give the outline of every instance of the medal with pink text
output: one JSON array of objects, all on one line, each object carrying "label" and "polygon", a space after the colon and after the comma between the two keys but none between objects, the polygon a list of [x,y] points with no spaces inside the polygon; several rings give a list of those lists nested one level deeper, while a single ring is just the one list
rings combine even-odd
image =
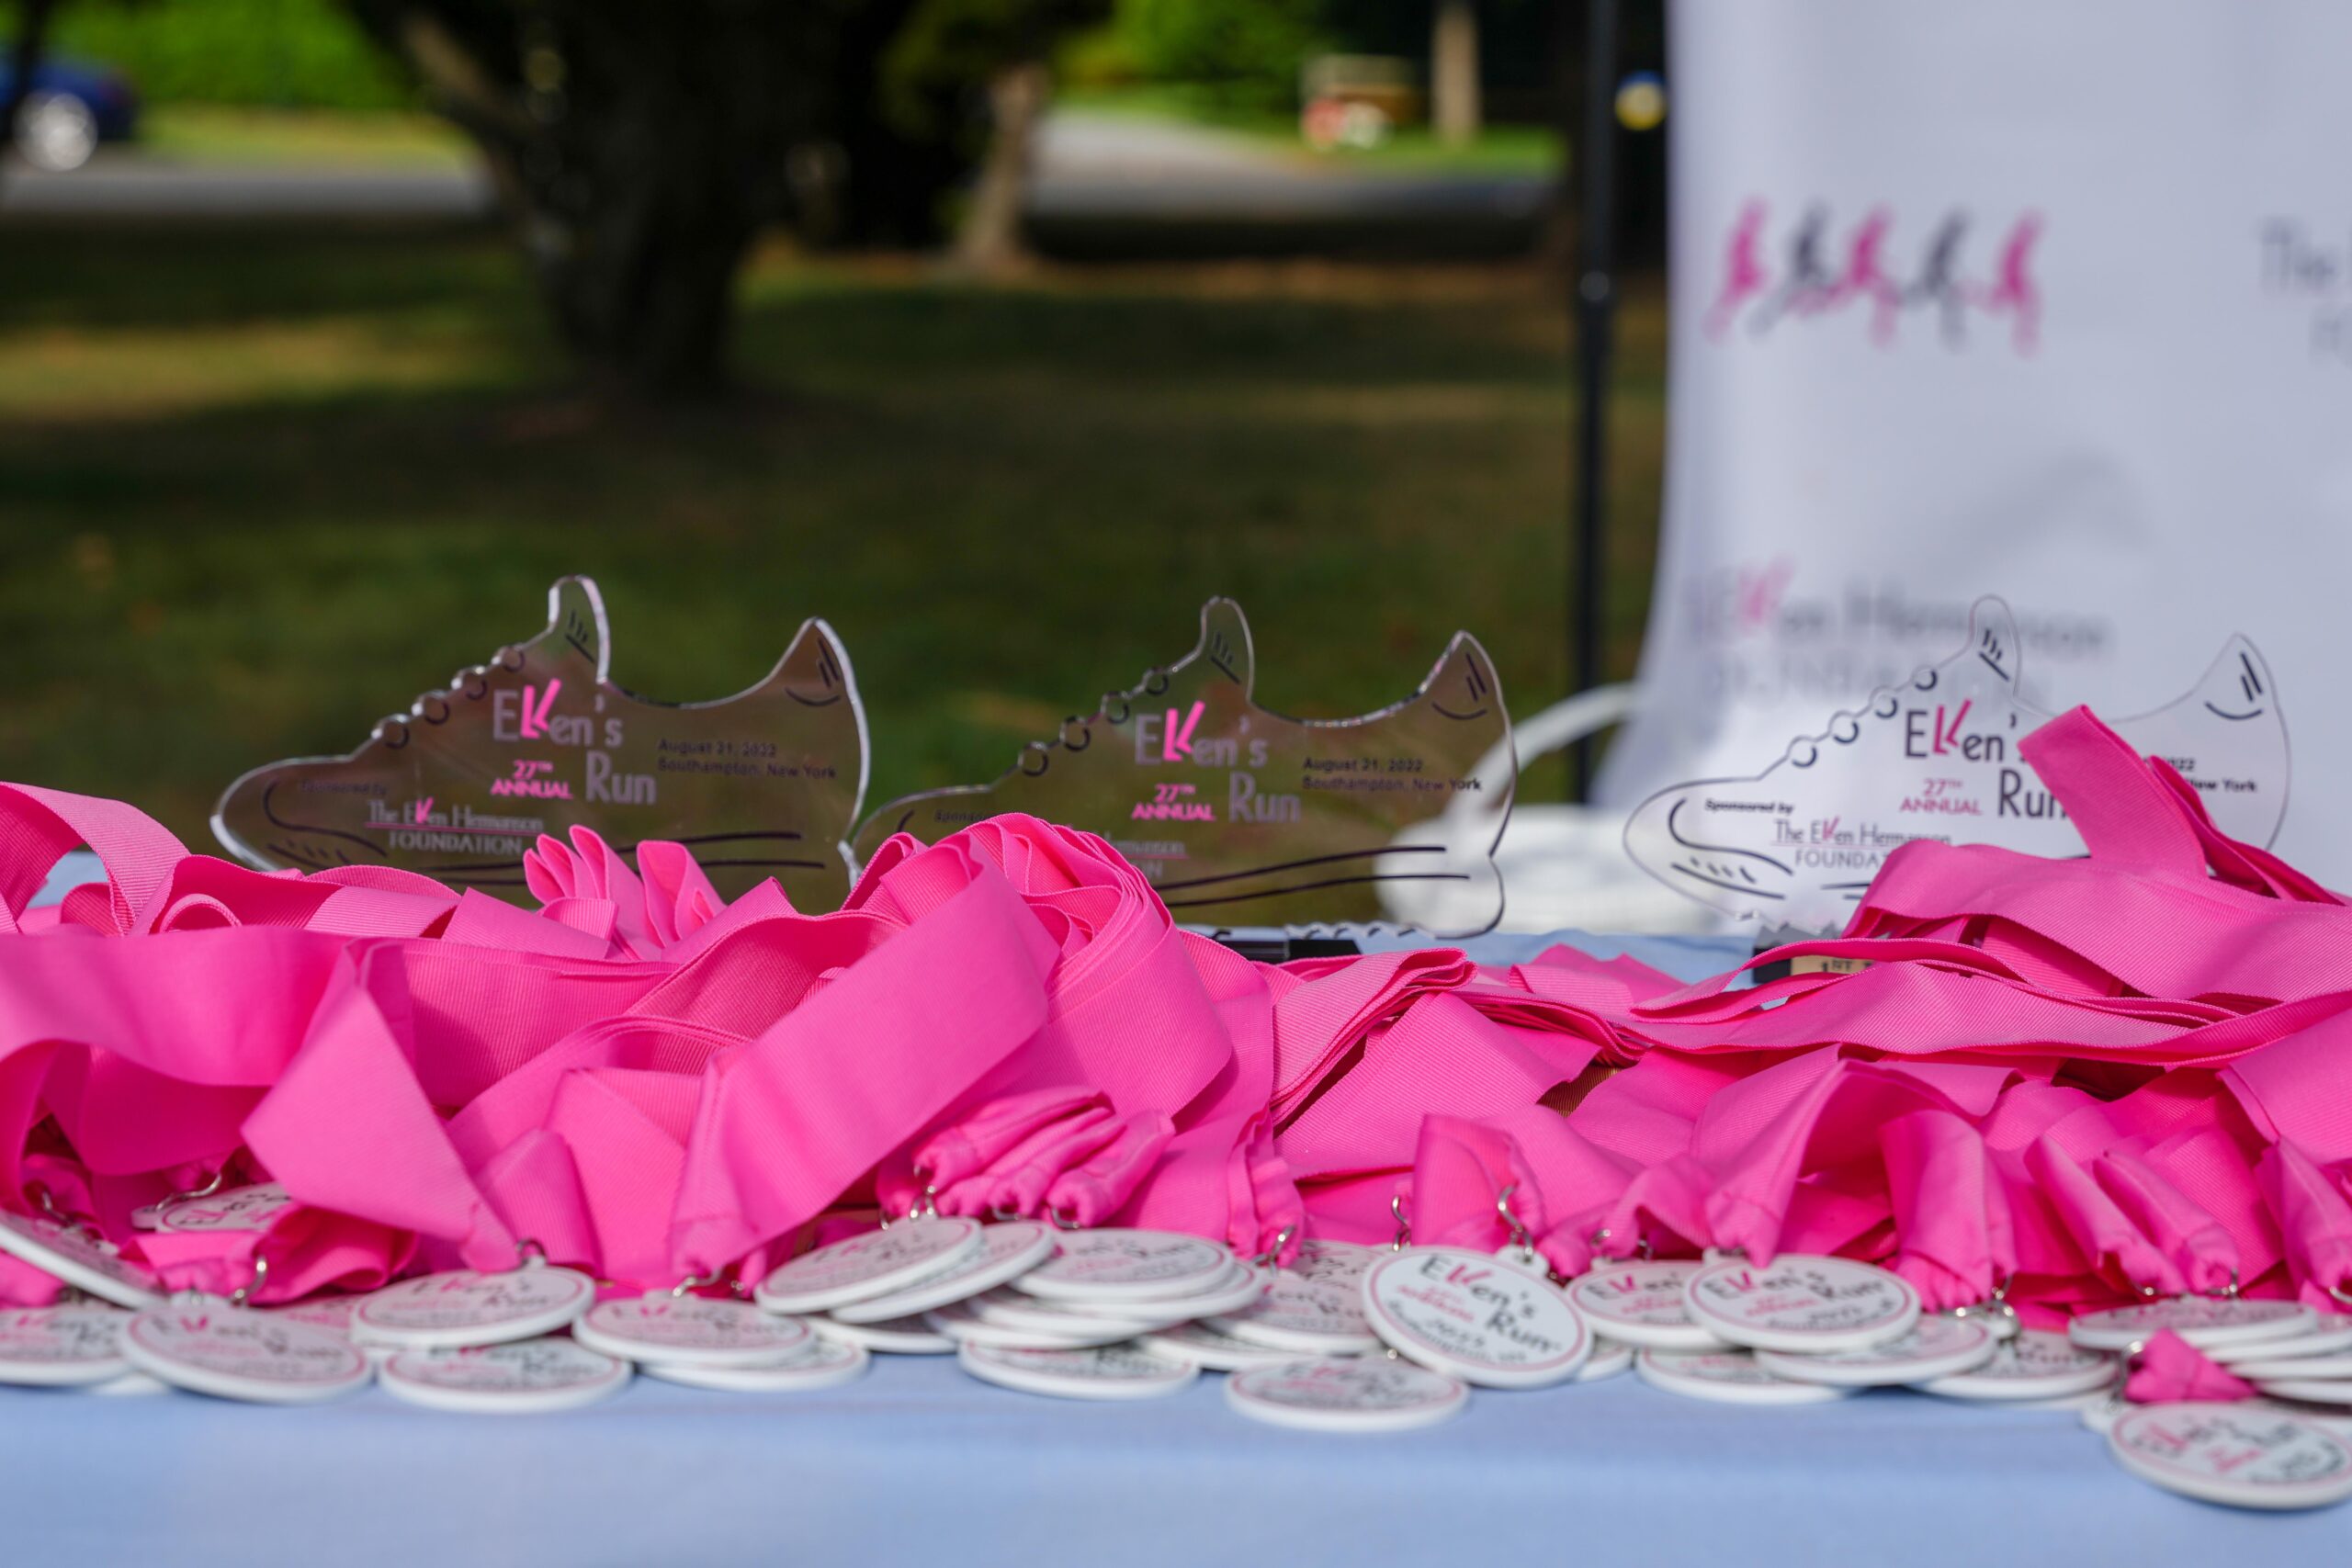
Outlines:
[{"label": "medal with pink text", "polygon": [[2246,1508],[2278,1510],[2324,1506],[2352,1498],[2352,1449],[2345,1438],[2314,1422],[2272,1410],[2228,1404],[2177,1404],[2132,1409],[2119,1415],[2107,1432],[2111,1453],[2128,1471],[2157,1485],[2209,1502]]},{"label": "medal with pink text", "polygon": [[1462,1248],[1413,1247],[1375,1263],[1364,1275],[1361,1286],[1364,1314],[1376,1336],[1399,1354],[1437,1372],[1476,1385],[1502,1388],[1539,1387],[1573,1379],[1591,1352],[1592,1334],[1565,1295],[1546,1279],[1499,1258]]},{"label": "medal with pink text", "polygon": [[399,1349],[456,1348],[522,1341],[567,1327],[587,1311],[596,1296],[594,1280],[579,1271],[548,1263],[534,1244],[525,1243],[522,1265],[504,1271],[454,1270],[405,1280],[368,1295],[352,1312],[351,1335],[359,1343]]},{"label": "medal with pink text", "polygon": [[472,1414],[539,1414],[578,1409],[617,1393],[631,1379],[630,1363],[567,1338],[542,1337],[485,1345],[409,1349],[398,1352],[384,1363],[380,1376],[384,1391],[405,1402],[432,1408]]},{"label": "medal with pink text", "polygon": [[1270,1424],[1322,1431],[1374,1433],[1408,1430],[1449,1420],[1466,1405],[1469,1389],[1460,1381],[1404,1360],[1383,1357],[1313,1359],[1238,1371],[1227,1379],[1225,1391],[1227,1405],[1238,1414]]},{"label": "medal with pink text", "polygon": [[60,1387],[100,1384],[128,1373],[132,1368],[121,1347],[122,1332],[132,1314],[111,1305],[78,1303],[37,1308],[0,1309],[0,1384]]},{"label": "medal with pink text", "polygon": [[1785,1254],[1764,1265],[1736,1257],[1719,1258],[1692,1275],[1685,1287],[1685,1305],[1692,1321],[1728,1344],[1753,1348],[1812,1355],[1864,1348],[1901,1336],[1919,1319],[1922,1305],[1915,1289],[1899,1276],[1869,1264],[1838,1258]]},{"label": "medal with pink text", "polygon": [[339,1397],[364,1386],[372,1376],[368,1358],[351,1341],[332,1332],[213,1297],[187,1296],[139,1311],[122,1329],[123,1354],[136,1370],[180,1389],[243,1402],[272,1404],[311,1404]]},{"label": "medal with pink text", "polygon": [[759,1307],[770,1313],[795,1314],[827,1311],[892,1294],[930,1277],[953,1269],[983,1248],[983,1225],[969,1217],[924,1215],[819,1247],[791,1259],[771,1271],[753,1294]]}]

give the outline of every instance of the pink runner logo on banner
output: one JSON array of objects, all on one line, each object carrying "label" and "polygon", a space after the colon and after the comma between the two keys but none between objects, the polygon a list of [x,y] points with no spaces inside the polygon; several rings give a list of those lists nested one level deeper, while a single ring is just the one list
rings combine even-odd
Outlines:
[{"label": "pink runner logo on banner", "polygon": [[1948,348],[1965,346],[1972,313],[2007,321],[2008,344],[2018,356],[2031,356],[2038,347],[2043,302],[2033,265],[2044,225],[2042,214],[2030,209],[2013,220],[1998,242],[1988,270],[1977,275],[1968,268],[1973,218],[1965,209],[1952,209],[1923,231],[1907,266],[1893,254],[1900,248],[1897,217],[1886,206],[1872,207],[1839,241],[1828,206],[1810,206],[1777,246],[1777,266],[1769,204],[1758,197],[1743,205],[1723,241],[1720,282],[1702,323],[1706,337],[1720,344],[1743,323],[1751,335],[1761,336],[1784,323],[1836,316],[1857,305],[1867,310],[1869,341],[1883,350],[1896,345],[1905,315],[1928,311]]}]

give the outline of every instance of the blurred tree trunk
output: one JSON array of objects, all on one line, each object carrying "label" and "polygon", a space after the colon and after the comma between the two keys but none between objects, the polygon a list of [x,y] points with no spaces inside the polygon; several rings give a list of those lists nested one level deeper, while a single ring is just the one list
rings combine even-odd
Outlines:
[{"label": "blurred tree trunk", "polygon": [[1431,37],[1431,118],[1439,141],[1460,146],[1476,141],[1481,129],[1480,52],[1476,0],[1437,0]]},{"label": "blurred tree trunk", "polygon": [[[935,244],[945,193],[985,156],[967,254],[991,266],[1018,255],[1028,139],[1049,90],[1046,62],[1057,39],[1107,14],[1107,0],[344,0],[367,30],[410,62],[439,110],[469,132],[485,152],[564,343],[602,389],[662,400],[724,389],[737,276],[754,240],[768,224],[786,223],[812,244]],[[972,107],[984,85],[992,98],[1000,132],[990,152]]]},{"label": "blurred tree trunk", "polygon": [[1023,211],[1029,186],[1035,136],[1050,97],[1051,71],[1043,61],[1021,61],[998,71],[989,84],[991,130],[968,210],[957,237],[956,258],[963,266],[982,273],[1001,273],[1014,269],[1030,259],[1023,226]]}]

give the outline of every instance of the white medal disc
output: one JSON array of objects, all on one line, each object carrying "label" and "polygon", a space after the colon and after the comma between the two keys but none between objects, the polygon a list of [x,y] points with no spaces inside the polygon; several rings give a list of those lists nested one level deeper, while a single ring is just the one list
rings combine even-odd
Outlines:
[{"label": "white medal disc", "polygon": [[1333,1432],[1395,1432],[1434,1425],[1457,1416],[1468,1401],[1468,1387],[1459,1381],[1404,1361],[1383,1357],[1310,1359],[1235,1372],[1225,1384],[1226,1402],[1237,1412],[1256,1420],[1286,1427]]},{"label": "white medal disc", "polygon": [[1335,1240],[1310,1239],[1301,1243],[1287,1272],[1310,1281],[1340,1285],[1352,1292],[1366,1271],[1392,1249]]},{"label": "white medal disc", "polygon": [[136,1309],[159,1303],[166,1298],[152,1271],[119,1257],[113,1245],[96,1238],[82,1228],[49,1218],[0,1212],[0,1248],[58,1280],[120,1306]]},{"label": "white medal disc", "polygon": [[1361,1275],[1353,1285],[1283,1273],[1276,1278],[1260,1299],[1237,1312],[1211,1315],[1207,1325],[1238,1339],[1302,1357],[1340,1356],[1370,1353],[1383,1348],[1363,1312]]},{"label": "white medal disc", "polygon": [[1416,1247],[1391,1255],[1366,1272],[1360,1286],[1364,1314],[1375,1335],[1401,1355],[1436,1371],[1477,1386],[1531,1389],[1573,1379],[1591,1352],[1592,1333],[1565,1295],[1547,1280],[1498,1258],[1461,1248]]},{"label": "white medal disc", "polygon": [[2160,1330],[2169,1328],[2188,1344],[2200,1349],[2300,1336],[2317,1321],[2312,1310],[2297,1303],[2181,1295],[2079,1315],[2073,1320],[2067,1332],[2075,1343],[2092,1349],[2123,1350],[2145,1341]]},{"label": "white medal disc", "polygon": [[935,1216],[901,1221],[885,1229],[846,1238],[792,1258],[770,1273],[755,1292],[755,1302],[764,1310],[783,1314],[818,1313],[894,1293],[930,1276],[952,1269],[983,1247],[983,1225],[967,1216]]},{"label": "white medal disc", "polygon": [[2312,1379],[2303,1378],[2256,1379],[2257,1387],[2265,1393],[2277,1397],[2325,1405],[2352,1405],[2352,1379],[2343,1378]]},{"label": "white medal disc", "polygon": [[1999,1342],[1990,1359],[1970,1370],[1922,1382],[1917,1385],[1926,1393],[1956,1399],[1992,1402],[2052,1400],[2098,1393],[2114,1381],[2121,1363],[2110,1354],[2076,1346],[2063,1334],[2025,1329],[2012,1338]]},{"label": "white medal disc", "polygon": [[2107,1433],[2111,1452],[2125,1468],[2154,1484],[2208,1502],[2256,1509],[2298,1509],[2329,1506],[2352,1498],[2352,1449],[2344,1438],[2318,1424],[2274,1411],[2255,1411],[2233,1404],[2190,1403],[2141,1407],[2120,1416]]},{"label": "white medal disc", "polygon": [[982,1322],[1028,1334],[1095,1343],[1110,1343],[1170,1325],[1165,1320],[1144,1314],[1116,1317],[1078,1311],[1069,1304],[1024,1296],[1009,1289],[1001,1289],[960,1303]]},{"label": "white medal disc", "polygon": [[1225,1245],[1182,1233],[1114,1227],[1061,1234],[1056,1256],[1012,1282],[1014,1289],[1046,1299],[1102,1303],[1150,1301],[1195,1294],[1224,1279],[1236,1258]]},{"label": "white medal disc", "polygon": [[1725,1342],[1692,1320],[1684,1300],[1689,1280],[1707,1265],[1691,1259],[1600,1264],[1565,1286],[1571,1303],[1597,1331],[1630,1346],[1683,1349],[1724,1348]]},{"label": "white medal disc", "polygon": [[[2279,1353],[2246,1358],[2225,1363],[2225,1371],[2249,1381],[2300,1379],[2339,1381],[2352,1380],[2352,1351],[2335,1350],[2312,1354],[2297,1355]],[[2267,1349],[2266,1345],[2256,1345],[2254,1349]]]},{"label": "white medal disc", "polygon": [[1807,1356],[1770,1350],[1755,1351],[1757,1363],[1776,1375],[1793,1380],[1849,1387],[1901,1386],[1963,1373],[1990,1361],[2001,1342],[1982,1324],[1929,1314],[1899,1337],[1864,1348]]},{"label": "white medal disc", "polygon": [[1731,1404],[1785,1405],[1827,1403],[1853,1395],[1857,1389],[1782,1379],[1759,1365],[1752,1352],[1745,1349],[1671,1350],[1651,1347],[1640,1350],[1635,1364],[1640,1380],[1663,1391],[1688,1397]]},{"label": "white medal disc", "polygon": [[174,1393],[172,1386],[143,1372],[133,1371],[103,1382],[83,1386],[78,1393],[103,1397],[142,1397]]},{"label": "white medal disc", "polygon": [[979,1246],[959,1261],[892,1292],[835,1307],[831,1315],[843,1324],[873,1323],[910,1316],[979,1294],[1012,1280],[1053,1255],[1056,1247],[1051,1228],[1036,1221],[1016,1220],[986,1225],[982,1228]]},{"label": "white medal disc", "polygon": [[1919,1318],[1922,1304],[1915,1289],[1899,1276],[1872,1265],[1838,1258],[1787,1254],[1764,1266],[1732,1257],[1705,1266],[1692,1276],[1685,1288],[1685,1304],[1693,1320],[1723,1340],[1746,1348],[1816,1354],[1865,1348],[1905,1333]]},{"label": "white medal disc", "polygon": [[1119,1343],[1131,1336],[1125,1325],[1096,1323],[1090,1331],[1076,1333],[1043,1332],[986,1321],[974,1313],[972,1302],[956,1303],[922,1314],[924,1325],[960,1346],[977,1345],[1003,1348],[1087,1348]]},{"label": "white medal disc", "polygon": [[1604,1381],[1632,1371],[1638,1348],[1596,1335],[1591,1352],[1573,1381],[1580,1383]]},{"label": "white medal disc", "polygon": [[352,1295],[313,1297],[302,1301],[257,1309],[267,1314],[324,1329],[347,1337],[351,1337],[353,1315],[363,1297]]},{"label": "white medal disc", "polygon": [[1061,1303],[1080,1315],[1130,1321],[1148,1320],[1153,1326],[1166,1326],[1246,1310],[1264,1296],[1273,1277],[1272,1271],[1236,1261],[1225,1275],[1199,1292],[1180,1297],[1139,1302],[1105,1303],[1076,1299]]},{"label": "white medal disc", "polygon": [[1080,1349],[1014,1349],[967,1343],[958,1351],[958,1363],[968,1374],[1003,1387],[1053,1397],[1087,1400],[1132,1400],[1174,1394],[1196,1379],[1200,1369],[1193,1363],[1164,1359],[1127,1345]]},{"label": "white medal disc", "polygon": [[2341,1353],[2352,1353],[2352,1319],[2327,1317],[2309,1331],[2273,1339],[2221,1346],[2208,1352],[2209,1359],[2223,1364],[2255,1361],[2265,1362],[2287,1359],[2304,1359]]},{"label": "white medal disc", "polygon": [[402,1349],[450,1348],[484,1346],[534,1338],[568,1326],[586,1312],[594,1300],[595,1283],[586,1275],[570,1269],[535,1263],[503,1272],[457,1270],[404,1280],[365,1297],[353,1311],[349,1331],[357,1342]]},{"label": "white medal disc", "polygon": [[628,1362],[560,1337],[469,1347],[402,1350],[384,1363],[379,1377],[386,1391],[405,1402],[437,1409],[473,1414],[543,1414],[574,1409],[605,1400],[628,1383],[632,1371]]},{"label": "white medal disc", "polygon": [[155,1230],[169,1232],[264,1232],[295,1202],[283,1186],[273,1182],[228,1190],[204,1197],[157,1206],[153,1212]]},{"label": "white medal disc", "polygon": [[1139,1343],[1147,1351],[1170,1359],[1189,1361],[1209,1371],[1228,1372],[1295,1363],[1302,1359],[1295,1350],[1279,1349],[1238,1338],[1203,1323],[1189,1323],[1141,1337]]},{"label": "white medal disc", "polygon": [[173,1302],[139,1311],[122,1331],[124,1354],[135,1369],[178,1388],[247,1403],[307,1404],[335,1398],[366,1385],[373,1372],[368,1358],[349,1340],[333,1333],[208,1297]]},{"label": "white medal disc", "polygon": [[687,1386],[733,1393],[783,1393],[811,1392],[850,1382],[864,1375],[871,1364],[871,1353],[861,1345],[814,1337],[782,1363],[752,1368],[646,1364],[640,1369],[646,1376]]},{"label": "white medal disc", "polygon": [[573,1338],[596,1352],[631,1361],[677,1367],[744,1368],[778,1364],[805,1348],[811,1337],[810,1326],[801,1320],[770,1314],[746,1302],[670,1295],[667,1292],[633,1299],[616,1299],[598,1303],[571,1326]]},{"label": "white medal disc", "polygon": [[928,1355],[953,1353],[957,1342],[932,1328],[921,1314],[876,1323],[846,1323],[821,1315],[808,1320],[817,1336],[832,1342],[859,1347],[876,1354]]},{"label": "white medal disc", "polygon": [[85,1386],[107,1382],[132,1371],[121,1347],[122,1332],[131,1314],[115,1306],[83,1303],[25,1309],[0,1309],[0,1383],[25,1386]]}]

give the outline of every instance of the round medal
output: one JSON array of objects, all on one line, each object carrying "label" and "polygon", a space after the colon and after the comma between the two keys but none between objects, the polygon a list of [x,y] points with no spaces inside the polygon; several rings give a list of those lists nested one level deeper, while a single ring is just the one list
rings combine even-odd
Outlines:
[{"label": "round medal", "polygon": [[1302,1242],[1287,1271],[1299,1278],[1320,1283],[1337,1284],[1352,1291],[1365,1272],[1390,1249],[1336,1240],[1311,1239]]},{"label": "round medal", "polygon": [[1400,1354],[1430,1369],[1475,1385],[1529,1389],[1574,1378],[1591,1351],[1591,1333],[1565,1295],[1544,1278],[1496,1257],[1455,1247],[1409,1247],[1374,1264],[1360,1285],[1364,1313],[1375,1335]]},{"label": "round medal", "polygon": [[123,1353],[135,1369],[178,1388],[249,1403],[307,1404],[335,1398],[366,1385],[371,1375],[370,1362],[350,1340],[333,1333],[209,1298],[191,1298],[141,1310],[122,1328]]},{"label": "round medal", "polygon": [[1162,1396],[1178,1393],[1198,1376],[1199,1368],[1192,1363],[1167,1359],[1132,1347],[1115,1346],[1080,1349],[1015,1349],[966,1342],[958,1351],[958,1364],[971,1375],[1003,1387],[1052,1397],[1090,1400],[1130,1400]]},{"label": "round medal", "polygon": [[2256,1301],[2239,1297],[2177,1296],[2076,1316],[2067,1331],[2075,1344],[2093,1349],[2123,1350],[2143,1342],[2167,1327],[2194,1348],[2204,1349],[2299,1336],[2316,1323],[2316,1315],[2310,1308],[2286,1301]]},{"label": "round medal", "polygon": [[2113,1355],[2075,1346],[2063,1334],[2028,1329],[1997,1344],[1991,1357],[1972,1369],[1919,1382],[1923,1392],[1956,1399],[1992,1402],[2051,1400],[2097,1393],[2114,1381],[2121,1365]]},{"label": "round medal", "polygon": [[141,1397],[174,1393],[172,1386],[143,1372],[132,1371],[106,1382],[84,1386],[78,1391],[82,1393],[104,1397]]},{"label": "round medal", "polygon": [[548,1337],[469,1347],[401,1350],[381,1367],[380,1380],[387,1392],[404,1401],[427,1407],[472,1414],[540,1414],[575,1409],[608,1398],[627,1384],[632,1373],[628,1363],[566,1338]]},{"label": "round medal", "polygon": [[782,1362],[752,1368],[647,1364],[640,1369],[648,1377],[684,1385],[732,1393],[781,1393],[811,1392],[849,1382],[864,1375],[870,1366],[871,1353],[862,1346],[814,1337]]},{"label": "round medal", "polygon": [[1102,1303],[1149,1301],[1196,1294],[1222,1281],[1235,1260],[1229,1249],[1221,1244],[1181,1233],[1114,1227],[1067,1233],[1058,1237],[1057,1255],[1012,1281],[1012,1288],[1046,1299]]},{"label": "round medal", "polygon": [[1653,1347],[1641,1349],[1634,1367],[1641,1380],[1661,1390],[1684,1396],[1724,1403],[1784,1405],[1826,1403],[1850,1396],[1857,1389],[1783,1379],[1759,1365],[1752,1352],[1743,1349],[1671,1351]]},{"label": "round medal", "polygon": [[1111,1343],[1170,1325],[1165,1320],[1143,1314],[1133,1317],[1113,1317],[1076,1311],[1073,1306],[1025,1296],[1009,1289],[996,1291],[960,1303],[982,1322],[1032,1335],[1040,1335],[1068,1342]]},{"label": "round medal", "polygon": [[1570,1281],[1566,1289],[1572,1304],[1600,1332],[1629,1346],[1687,1349],[1722,1348],[1725,1342],[1692,1320],[1685,1303],[1685,1292],[1691,1278],[1706,1265],[1690,1260],[1617,1263],[1598,1267]]},{"label": "round medal", "polygon": [[2314,1423],[2274,1411],[2252,1411],[2233,1404],[2191,1403],[2139,1407],[2117,1417],[2108,1433],[2110,1450],[2125,1468],[2153,1483],[2204,1501],[2255,1509],[2297,1509],[2327,1506],[2352,1498],[2352,1450],[2344,1438]]},{"label": "round medal", "polygon": [[2256,1385],[2266,1394],[2323,1405],[2352,1405],[2352,1376],[2323,1379],[2301,1378],[2267,1379],[2256,1380]]},{"label": "round medal", "polygon": [[476,1347],[529,1339],[568,1326],[588,1310],[595,1297],[594,1282],[586,1275],[569,1269],[535,1263],[513,1270],[487,1273],[468,1269],[422,1276],[389,1285],[362,1299],[353,1311],[349,1328],[356,1341],[401,1349],[424,1349]]},{"label": "round medal", "polygon": [[630,1300],[617,1299],[598,1303],[571,1326],[573,1339],[595,1351],[629,1361],[698,1368],[745,1368],[777,1364],[804,1348],[811,1337],[809,1325],[798,1319],[771,1314],[748,1303],[661,1293]]},{"label": "round medal", "polygon": [[1125,1325],[1095,1323],[1091,1331],[1073,1334],[1043,1332],[985,1321],[975,1313],[972,1302],[960,1302],[922,1314],[924,1325],[960,1346],[976,1345],[1003,1348],[1085,1348],[1119,1343],[1131,1336]]},{"label": "round medal", "polygon": [[1573,1381],[1579,1382],[1595,1382],[1620,1375],[1633,1369],[1636,1353],[1636,1347],[1596,1336],[1591,1352]]},{"label": "round medal", "polygon": [[980,1233],[980,1245],[959,1261],[887,1294],[834,1307],[831,1316],[844,1324],[876,1323],[908,1316],[974,1296],[1012,1280],[1051,1256],[1055,1248],[1053,1234],[1046,1224],[1023,1219],[986,1225]]},{"label": "round medal", "polygon": [[1706,1265],[1690,1277],[1684,1292],[1690,1317],[1721,1339],[1747,1348],[1817,1354],[1864,1348],[1901,1335],[1918,1320],[1922,1307],[1917,1291],[1899,1276],[1871,1265],[1842,1258],[1790,1254],[1760,1266],[1733,1257]]},{"label": "round medal", "polygon": [[790,1314],[827,1311],[892,1293],[958,1265],[983,1247],[983,1225],[966,1216],[933,1216],[902,1221],[884,1229],[849,1237],[792,1258],[770,1273],[754,1293],[758,1306],[770,1312]]},{"label": "round medal", "polygon": [[159,1303],[165,1298],[153,1272],[119,1256],[117,1248],[81,1227],[47,1217],[0,1212],[0,1249],[66,1283],[120,1306],[136,1309]]},{"label": "round medal", "polygon": [[[2226,1370],[2236,1376],[2255,1382],[2274,1379],[2352,1380],[2352,1351],[2336,1350],[2305,1355],[2276,1353],[2225,1363]],[[2252,1348],[2267,1349],[2267,1346],[2259,1344]]]},{"label": "round medal", "polygon": [[1296,1351],[1275,1348],[1241,1339],[1202,1323],[1189,1323],[1142,1337],[1138,1343],[1148,1351],[1172,1360],[1189,1361],[1209,1371],[1227,1372],[1295,1363],[1301,1359]]},{"label": "round medal", "polygon": [[282,1185],[274,1182],[239,1188],[157,1206],[153,1212],[156,1230],[169,1232],[265,1232],[283,1213],[296,1204]]},{"label": "round medal", "polygon": [[1839,1386],[1864,1387],[1907,1385],[1962,1373],[1991,1360],[2000,1341],[1982,1324],[1930,1314],[1898,1337],[1863,1348],[1806,1356],[1763,1349],[1754,1353],[1759,1366],[1780,1377]]},{"label": "round medal", "polygon": [[2272,1339],[2222,1345],[2206,1352],[2210,1359],[2224,1364],[2253,1360],[2265,1361],[2287,1358],[2307,1358],[2344,1351],[2352,1352],[2352,1318],[2330,1317],[2320,1319],[2311,1330]]},{"label": "round medal", "polygon": [[303,1301],[259,1309],[267,1314],[324,1329],[350,1337],[353,1314],[363,1297],[344,1295],[313,1297]]},{"label": "round medal", "polygon": [[1200,1292],[1180,1297],[1135,1302],[1069,1301],[1064,1303],[1072,1314],[1118,1320],[1148,1321],[1156,1327],[1244,1311],[1265,1295],[1272,1275],[1266,1270],[1236,1261],[1226,1275]]},{"label": "round medal", "polygon": [[122,1331],[131,1314],[115,1306],[84,1303],[26,1309],[0,1309],[0,1384],[28,1386],[84,1386],[104,1383],[130,1371],[130,1364],[121,1348]]},{"label": "round medal", "polygon": [[1235,1338],[1297,1357],[1325,1357],[1368,1353],[1383,1348],[1363,1313],[1361,1276],[1353,1286],[1284,1273],[1277,1276],[1261,1298],[1238,1311],[1210,1316],[1208,1326]]},{"label": "round medal", "polygon": [[834,1343],[856,1346],[876,1354],[925,1355],[953,1353],[957,1342],[932,1328],[920,1314],[876,1323],[853,1324],[820,1315],[807,1321],[817,1335]]},{"label": "round medal", "polygon": [[1408,1362],[1383,1358],[1315,1359],[1235,1372],[1226,1382],[1225,1395],[1229,1407],[1250,1418],[1280,1426],[1334,1432],[1393,1432],[1430,1426],[1450,1419],[1463,1409],[1469,1396],[1466,1384]]}]

